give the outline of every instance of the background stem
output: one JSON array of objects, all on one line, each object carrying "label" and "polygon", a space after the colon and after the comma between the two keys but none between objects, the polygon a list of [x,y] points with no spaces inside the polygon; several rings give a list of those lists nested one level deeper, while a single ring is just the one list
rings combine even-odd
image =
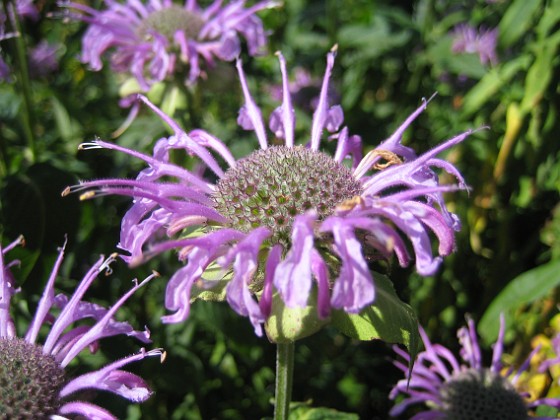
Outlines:
[{"label": "background stem", "polygon": [[37,154],[36,145],[33,129],[34,124],[33,111],[33,106],[30,83],[27,59],[27,53],[21,25],[14,5],[5,0],[3,2],[5,12],[7,17],[6,24],[9,32],[19,34],[11,40],[13,57],[18,76],[16,81],[19,87],[23,101],[22,104],[22,112],[20,113],[22,121],[22,128],[29,148],[31,161],[35,162]]}]

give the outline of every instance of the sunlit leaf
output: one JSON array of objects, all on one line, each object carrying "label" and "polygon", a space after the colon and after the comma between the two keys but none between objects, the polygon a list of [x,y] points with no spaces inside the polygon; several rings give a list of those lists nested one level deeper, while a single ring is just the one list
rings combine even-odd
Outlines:
[{"label": "sunlit leaf", "polygon": [[365,341],[379,339],[391,343],[402,344],[406,346],[413,360],[418,350],[419,342],[418,322],[415,313],[409,305],[400,300],[396,293],[390,280],[385,276],[375,273],[376,296],[374,304],[364,310],[359,314],[348,314],[343,311],[334,311],[332,317],[332,324],[343,333],[349,337]]},{"label": "sunlit leaf", "polygon": [[502,312],[505,316],[507,325],[513,321],[513,314],[519,308],[547,295],[553,288],[560,285],[560,261],[552,261],[548,263],[523,273],[511,281],[498,295],[491,303],[480,320],[478,328],[480,334],[487,343],[495,341],[497,337],[499,328],[499,317]]},{"label": "sunlit leaf", "polygon": [[533,24],[533,16],[541,6],[541,0],[533,0],[529,1],[525,0],[516,0],[511,3],[499,24],[499,40],[501,46],[508,47],[518,40],[522,35],[527,33],[527,32]]}]

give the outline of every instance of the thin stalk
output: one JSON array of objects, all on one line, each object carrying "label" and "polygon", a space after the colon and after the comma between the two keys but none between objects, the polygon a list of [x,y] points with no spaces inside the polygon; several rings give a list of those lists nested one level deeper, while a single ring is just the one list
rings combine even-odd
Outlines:
[{"label": "thin stalk", "polygon": [[3,0],[4,9],[8,18],[6,20],[8,31],[19,34],[11,40],[13,47],[12,51],[15,59],[15,62],[19,77],[17,79],[23,98],[23,111],[21,114],[23,130],[30,151],[32,163],[36,160],[37,153],[35,140],[33,132],[33,108],[27,59],[26,46],[23,37],[21,25],[14,5],[7,0]]},{"label": "thin stalk", "polygon": [[289,413],[289,407],[291,399],[293,380],[294,356],[295,345],[293,341],[288,343],[277,343],[277,350],[276,378],[275,391],[275,401],[274,420],[287,420]]}]

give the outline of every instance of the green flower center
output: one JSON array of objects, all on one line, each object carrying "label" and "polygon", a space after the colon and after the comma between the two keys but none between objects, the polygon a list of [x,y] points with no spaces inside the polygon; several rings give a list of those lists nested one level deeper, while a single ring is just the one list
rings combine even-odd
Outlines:
[{"label": "green flower center", "polygon": [[452,380],[445,384],[441,392],[445,415],[447,420],[528,420],[527,408],[522,398],[508,380],[487,370],[479,371],[471,369],[455,376]]},{"label": "green flower center", "polygon": [[15,419],[45,419],[52,415],[57,413],[61,403],[59,397],[59,393],[66,380],[64,371],[51,355],[43,354],[41,346],[31,344],[20,338],[0,338],[0,413],[2,418]]},{"label": "green flower center", "polygon": [[322,152],[314,151],[300,146],[294,147],[277,146],[257,151],[237,162],[236,166],[228,170],[223,178],[218,182],[214,196],[215,207],[218,212],[229,219],[231,227],[246,232],[261,226],[270,229],[273,233],[271,243],[289,242],[292,224],[295,217],[311,209],[315,209],[321,219],[331,215],[337,205],[362,193],[362,186],[353,176],[350,170]]},{"label": "green flower center", "polygon": [[138,35],[143,39],[150,39],[151,33],[156,32],[163,35],[171,42],[175,34],[179,30],[185,32],[187,39],[196,39],[205,22],[197,15],[177,5],[172,6],[159,10],[155,11],[145,18],[138,29]]}]

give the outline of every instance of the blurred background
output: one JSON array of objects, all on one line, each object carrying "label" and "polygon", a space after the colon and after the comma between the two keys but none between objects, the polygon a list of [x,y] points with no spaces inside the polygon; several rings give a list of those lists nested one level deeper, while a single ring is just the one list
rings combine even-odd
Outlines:
[{"label": "blurred background", "polygon": [[[312,108],[324,71],[326,53],[338,43],[338,53],[332,80],[332,97],[340,101],[350,133],[361,135],[366,152],[391,134],[423,100],[438,94],[406,133],[404,143],[420,153],[467,129],[485,127],[445,156],[460,169],[471,189],[448,196],[451,210],[459,215],[464,226],[457,236],[456,252],[447,258],[436,276],[426,278],[392,263],[389,273],[399,296],[411,305],[432,340],[457,350],[456,331],[469,315],[478,323],[483,347],[489,351],[498,334],[498,314],[504,312],[507,322],[507,361],[519,365],[538,340],[544,342],[560,331],[558,300],[560,279],[560,121],[558,117],[560,69],[560,1],[332,0],[289,0],[280,7],[258,13],[270,35],[268,55],[257,57],[242,56],[251,88],[266,117],[276,106],[280,74],[274,51],[284,52],[297,100],[298,142],[307,142]],[[9,253],[23,262],[14,273],[22,288],[13,305],[22,328],[27,325],[60,247],[68,237],[67,252],[57,289],[69,293],[99,255],[115,252],[121,220],[131,201],[114,196],[80,202],[77,195],[61,197],[62,189],[83,179],[136,176],[143,162],[106,150],[78,151],[79,144],[97,137],[148,153],[158,139],[169,134],[167,127],[145,107],[119,138],[112,138],[131,110],[119,106],[125,80],[107,66],[95,73],[78,60],[86,24],[65,20],[55,1],[35,0],[39,15],[36,20],[22,18],[20,32],[27,56],[18,54],[17,37],[0,41],[1,52],[10,74],[0,85],[0,234],[4,245],[23,233],[27,246]],[[153,359],[129,367],[147,380],[157,393],[145,404],[132,406],[108,395],[97,395],[119,418],[216,419],[271,418],[276,346],[255,336],[249,321],[236,315],[225,303],[195,302],[188,322],[162,326],[164,286],[179,265],[172,252],[131,271],[122,261],[114,265],[114,273],[93,283],[87,298],[107,306],[128,289],[132,278],[144,279],[154,268],[163,276],[133,296],[117,317],[151,329],[154,347],[164,347],[168,355],[164,365]],[[386,419],[392,404],[387,393],[402,375],[392,364],[393,353],[389,343],[355,341],[328,327],[296,344],[293,400],[336,409],[331,418]],[[198,87],[196,113],[186,104],[164,104],[186,131],[200,127],[226,142],[238,158],[247,154],[258,145],[253,135],[238,128],[236,118],[242,99],[234,63],[220,63]],[[140,344],[126,339],[110,339],[94,355],[82,354],[83,365],[72,367],[86,370],[137,350]],[[530,384],[530,373],[527,386],[539,395],[560,395],[549,377]],[[32,52],[41,46],[51,48],[49,57],[32,62]],[[473,48],[461,48],[460,39],[467,33],[478,39]],[[96,9],[104,8],[102,0],[80,0]],[[21,59],[29,59],[29,75],[22,74]]]}]

